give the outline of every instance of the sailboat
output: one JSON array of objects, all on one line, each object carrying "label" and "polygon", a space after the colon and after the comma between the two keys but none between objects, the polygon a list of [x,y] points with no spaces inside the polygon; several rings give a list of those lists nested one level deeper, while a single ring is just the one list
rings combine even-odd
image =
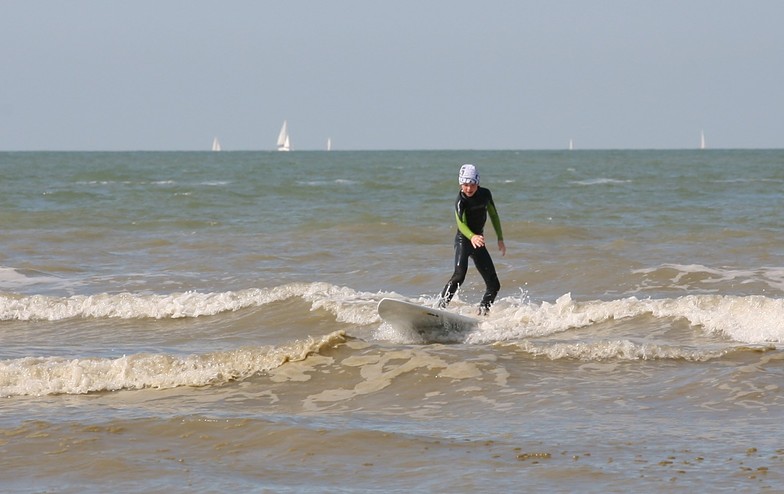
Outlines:
[{"label": "sailboat", "polygon": [[221,145],[217,137],[215,137],[212,144],[212,151],[221,151]]},{"label": "sailboat", "polygon": [[700,144],[699,149],[704,149],[706,148],[704,132],[701,129],[700,134]]},{"label": "sailboat", "polygon": [[283,124],[278,137],[277,142],[277,151],[290,151],[290,139],[288,134],[287,125],[287,121],[284,120]]},{"label": "sailboat", "polygon": [[326,149],[327,151],[331,151],[331,138],[327,138],[327,145]]},{"label": "sailboat", "polygon": [[568,150],[570,150],[570,151],[574,149],[573,141],[574,140],[570,139],[568,145]]}]

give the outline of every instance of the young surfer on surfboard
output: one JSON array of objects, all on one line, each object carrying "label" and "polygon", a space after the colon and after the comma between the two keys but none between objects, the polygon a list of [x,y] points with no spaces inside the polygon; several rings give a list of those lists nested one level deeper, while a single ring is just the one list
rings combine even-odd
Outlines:
[{"label": "young surfer on surfboard", "polygon": [[500,220],[490,190],[479,186],[479,173],[473,164],[465,164],[460,168],[459,177],[460,190],[455,205],[455,215],[458,229],[455,239],[455,262],[454,273],[441,292],[438,304],[438,308],[445,308],[465,279],[468,267],[468,257],[472,258],[477,269],[483,278],[486,285],[486,290],[479,307],[478,315],[487,315],[490,307],[493,303],[500,288],[500,283],[491,257],[486,247],[483,231],[488,215],[489,215],[498,240],[498,248],[504,256],[506,252]]}]

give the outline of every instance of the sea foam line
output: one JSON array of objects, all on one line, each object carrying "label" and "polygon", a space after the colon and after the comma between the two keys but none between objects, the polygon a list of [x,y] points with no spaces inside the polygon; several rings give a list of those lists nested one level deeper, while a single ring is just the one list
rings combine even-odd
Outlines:
[{"label": "sea foam line", "polygon": [[215,293],[187,292],[162,295],[158,294],[145,295],[129,293],[86,295],[59,297],[39,295],[29,296],[16,296],[0,295],[0,320],[34,321],[39,320],[55,321],[73,318],[172,319],[207,316],[259,306],[296,297],[312,302],[314,309],[321,308],[334,312],[342,322],[366,323],[375,320],[375,315],[369,319],[350,312],[341,313],[340,306],[354,299],[361,299],[370,296],[347,288],[324,283],[296,283],[270,288],[259,288]]},{"label": "sea foam line", "polygon": [[567,342],[545,343],[525,340],[518,342],[507,342],[500,344],[506,346],[514,346],[525,352],[533,355],[546,357],[552,360],[569,359],[588,361],[627,360],[681,360],[698,362],[707,361],[721,357],[739,348],[704,349],[649,343],[641,343],[628,340],[612,340],[600,342]]},{"label": "sea foam line", "polygon": [[344,342],[346,337],[344,331],[337,331],[317,339],[312,337],[276,347],[246,347],[233,350],[181,357],[162,354],[137,354],[114,359],[104,358],[87,358],[67,359],[58,357],[28,358],[0,361],[0,397],[23,396],[37,396],[57,394],[83,394],[92,392],[142,389],[147,388],[164,389],[182,386],[206,386],[246,379],[258,373],[271,370],[291,361],[300,361],[328,346]]},{"label": "sea foam line", "polygon": [[[481,343],[542,336],[599,323],[647,315],[657,318],[686,319],[690,324],[744,343],[779,343],[784,341],[784,299],[763,296],[695,295],[661,299],[639,299],[632,297],[607,301],[575,301],[567,294],[550,303],[532,304],[509,298],[500,300],[494,309],[490,321],[494,327],[492,332],[482,332],[470,336],[468,343]],[[0,295],[0,320],[34,321],[39,320],[57,321],[72,318],[171,319],[208,316],[255,307],[296,297],[310,302],[313,310],[324,310],[334,314],[338,322],[365,325],[380,322],[375,308],[378,300],[389,293],[364,293],[345,287],[318,282],[289,284],[271,288],[261,288],[215,293],[184,292],[166,295],[122,293],[118,294],[78,295],[69,297]]]},{"label": "sea foam line", "polygon": [[784,339],[784,300],[761,296],[689,295],[676,298],[656,299],[640,299],[633,297],[608,301],[575,301],[567,294],[562,296],[553,303],[543,302],[539,305],[512,301],[509,305],[499,304],[497,315],[492,316],[489,323],[490,329],[469,336],[467,343],[483,343],[523,338],[539,337],[614,320],[626,319],[648,315],[658,319],[686,319],[691,325],[702,327],[704,331],[723,335],[735,341],[750,344],[781,343]]}]

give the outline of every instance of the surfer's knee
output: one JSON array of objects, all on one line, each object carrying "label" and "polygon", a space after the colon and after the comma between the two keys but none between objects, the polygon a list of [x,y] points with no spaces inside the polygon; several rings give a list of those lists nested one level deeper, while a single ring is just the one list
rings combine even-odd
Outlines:
[{"label": "surfer's knee", "polygon": [[500,291],[501,286],[500,282],[497,277],[488,282],[487,287],[487,292],[491,292],[495,295],[496,294]]}]

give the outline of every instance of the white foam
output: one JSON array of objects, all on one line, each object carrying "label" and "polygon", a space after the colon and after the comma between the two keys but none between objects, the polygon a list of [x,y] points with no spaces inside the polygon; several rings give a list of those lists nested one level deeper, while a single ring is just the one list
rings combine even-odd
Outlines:
[{"label": "white foam", "polygon": [[685,319],[692,325],[701,327],[705,332],[719,334],[737,342],[751,344],[780,343],[784,340],[784,300],[760,296],[690,295],[676,298],[658,299],[640,299],[633,297],[608,301],[594,301],[580,302],[572,300],[571,295],[567,293],[553,303],[543,302],[539,305],[505,298],[493,308],[492,318],[480,326],[480,331],[468,336],[467,343],[484,343],[545,336],[575,328],[581,328],[612,320],[619,320],[647,315],[661,319]]},{"label": "white foam", "polygon": [[727,349],[700,349],[650,343],[642,343],[626,339],[622,340],[612,340],[597,342],[565,342],[545,343],[528,340],[507,343],[535,356],[543,356],[552,360],[565,359],[572,359],[588,361],[627,360],[643,360],[676,359],[692,361],[705,361],[720,357],[727,353]]},{"label": "white foam", "polygon": [[681,264],[667,263],[656,267],[633,270],[632,274],[654,275],[663,270],[671,270],[676,272],[668,280],[668,286],[688,289],[689,285],[683,285],[684,278],[690,275],[703,275],[704,279],[700,279],[700,283],[711,284],[734,281],[743,284],[758,282],[766,284],[772,288],[784,292],[784,267],[762,267],[754,269],[743,269],[727,267],[710,267],[699,264]]},{"label": "white foam", "polygon": [[296,184],[306,186],[317,187],[335,185],[355,185],[359,182],[349,179],[336,179],[334,180],[320,180],[302,181],[298,181]]},{"label": "white foam", "polygon": [[369,301],[378,300],[378,295],[366,294],[347,288],[324,283],[295,283],[271,288],[212,293],[186,292],[163,295],[157,294],[150,295],[127,293],[112,294],[80,295],[61,297],[37,295],[31,296],[16,296],[0,295],[0,320],[45,320],[54,321],[72,318],[109,318],[132,319],[144,318],[171,319],[207,316],[259,306],[295,297],[299,297],[313,304],[313,309],[323,309],[333,312],[339,321],[366,325],[378,319],[376,314],[367,310]]},{"label": "white foam", "polygon": [[26,287],[43,284],[50,285],[68,285],[67,281],[61,278],[40,271],[19,269],[4,267],[0,267],[0,289],[15,290]]},{"label": "white foam", "polygon": [[309,354],[317,352],[323,347],[345,341],[345,332],[337,331],[318,339],[310,338],[277,347],[247,347],[234,350],[182,357],[160,354],[138,354],[115,359],[101,358],[89,358],[67,359],[55,357],[39,358],[28,358],[0,361],[0,397],[30,395],[35,396],[55,394],[81,394],[93,392],[153,388],[161,389],[182,386],[201,386],[245,379],[261,372],[269,371],[287,362],[304,360]]},{"label": "white foam", "polygon": [[588,186],[597,185],[609,185],[631,183],[631,180],[623,180],[607,178],[597,178],[593,179],[589,179],[580,181],[573,181],[572,183],[576,185]]},{"label": "white foam", "polygon": [[[543,338],[575,328],[584,328],[610,321],[646,316],[658,319],[685,320],[706,333],[711,333],[741,344],[774,344],[784,342],[784,300],[765,296],[689,295],[675,298],[643,299],[632,297],[606,301],[574,301],[569,293],[552,302],[534,303],[524,298],[502,297],[494,307],[489,318],[484,319],[477,330],[466,335],[463,342],[467,344],[483,344]],[[198,317],[251,308],[296,297],[310,303],[312,310],[323,310],[334,314],[337,322],[366,326],[381,323],[375,307],[384,296],[400,296],[393,293],[368,293],[325,283],[293,283],[276,287],[214,293],[185,292],[165,295],[124,293],[56,297],[39,295],[33,296],[0,296],[0,320],[45,320],[54,321],[72,318],[120,318],[124,319],[153,318],[157,319]],[[649,347],[629,348],[623,343],[616,347],[608,341],[603,341],[604,347],[590,350],[598,355],[608,353],[648,354]],[[382,324],[373,339],[422,343],[411,335],[391,334]],[[545,351],[568,354],[580,353],[573,348],[551,346]],[[453,309],[459,311],[467,307],[456,298]],[[656,351],[665,355],[669,350],[662,348]]]}]

